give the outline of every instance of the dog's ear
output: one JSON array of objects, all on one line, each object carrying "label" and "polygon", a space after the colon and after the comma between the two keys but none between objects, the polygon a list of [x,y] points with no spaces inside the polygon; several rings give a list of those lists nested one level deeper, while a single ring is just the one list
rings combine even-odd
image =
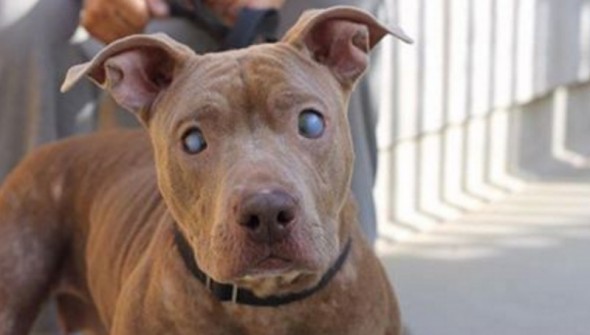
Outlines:
[{"label": "dog's ear", "polygon": [[397,26],[387,27],[380,23],[370,14],[357,8],[345,6],[337,6],[322,10],[312,10],[304,12],[298,21],[286,34],[281,41],[289,44],[307,53],[316,61],[329,67],[338,80],[346,86],[354,84],[367,68],[369,51],[387,34],[391,34],[408,43],[412,43],[412,39],[408,36]]},{"label": "dog's ear", "polygon": [[149,121],[149,110],[159,93],[168,87],[172,81],[176,72],[184,63],[189,56],[194,55],[193,51],[164,34],[155,34],[153,35],[134,35],[119,40],[107,46],[89,62],[75,66],[69,69],[61,89],[62,93],[68,90],[83,77],[87,76],[103,89],[108,90],[118,104],[135,114],[145,125]]}]

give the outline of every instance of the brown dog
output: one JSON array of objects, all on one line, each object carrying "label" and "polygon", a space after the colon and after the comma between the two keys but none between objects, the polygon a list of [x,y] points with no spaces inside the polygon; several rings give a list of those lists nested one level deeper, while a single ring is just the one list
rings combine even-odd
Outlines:
[{"label": "brown dog", "polygon": [[90,62],[71,69],[64,85],[65,91],[86,74],[110,92],[119,104],[137,115],[148,131],[119,131],[74,138],[43,147],[25,160],[9,177],[0,190],[0,335],[27,334],[42,302],[52,293],[57,300],[61,321],[67,331],[79,329],[92,334],[132,335],[167,334],[400,334],[398,306],[383,269],[360,231],[350,190],[353,156],[346,115],[348,96],[368,64],[367,52],[388,32],[409,41],[400,29],[388,30],[369,15],[353,8],[338,7],[326,10],[307,12],[279,43],[254,46],[245,50],[199,55],[163,35],[128,37],[110,45]]}]

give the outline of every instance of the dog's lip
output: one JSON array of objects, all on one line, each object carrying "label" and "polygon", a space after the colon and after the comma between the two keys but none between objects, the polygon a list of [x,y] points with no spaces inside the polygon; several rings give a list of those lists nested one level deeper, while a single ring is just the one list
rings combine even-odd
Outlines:
[{"label": "dog's lip", "polygon": [[257,265],[262,266],[275,264],[279,264],[292,263],[290,259],[271,254],[260,261],[259,261]]},{"label": "dog's lip", "polygon": [[273,273],[280,273],[287,272],[293,269],[295,264],[292,260],[272,254],[265,257],[259,261],[254,264],[248,271],[248,275],[257,275]]}]

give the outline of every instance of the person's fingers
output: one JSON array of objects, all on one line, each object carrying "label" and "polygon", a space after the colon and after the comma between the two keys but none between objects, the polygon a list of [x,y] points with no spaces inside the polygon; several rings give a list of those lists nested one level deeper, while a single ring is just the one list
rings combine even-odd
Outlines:
[{"label": "person's fingers", "polygon": [[116,6],[113,4],[110,9],[112,14],[117,17],[126,22],[129,26],[134,28],[134,30],[140,29],[141,30],[146,26],[149,20],[150,16],[149,8],[145,0],[109,0],[115,3],[119,3],[121,4]]},{"label": "person's fingers", "polygon": [[82,24],[91,35],[102,42],[107,44],[115,40],[125,36],[129,34],[131,29],[129,27],[124,21],[114,16],[107,20],[97,21],[92,21],[92,18],[89,22],[82,20]]},{"label": "person's fingers", "polygon": [[170,9],[168,3],[164,0],[147,0],[147,6],[150,12],[153,17],[165,17],[169,16],[170,12]]},{"label": "person's fingers", "polygon": [[284,5],[285,1],[286,0],[247,0],[243,1],[243,5],[254,8],[276,8],[276,9],[280,8]]},{"label": "person's fingers", "polygon": [[106,43],[109,43],[116,39],[132,34],[141,32],[147,24],[150,18],[148,7],[145,0],[86,0],[84,9],[81,14],[81,24],[92,36]]}]

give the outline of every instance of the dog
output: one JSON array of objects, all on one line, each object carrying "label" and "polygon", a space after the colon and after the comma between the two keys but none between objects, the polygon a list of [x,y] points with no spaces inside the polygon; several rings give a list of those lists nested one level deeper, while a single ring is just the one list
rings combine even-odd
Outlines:
[{"label": "dog", "polygon": [[86,76],[108,91],[121,106],[136,115],[146,130],[107,131],[48,144],[27,157],[8,177],[0,190],[0,335],[28,334],[41,305],[50,296],[55,297],[61,324],[66,332],[79,331],[94,335],[206,334],[317,334],[400,335],[400,314],[396,298],[382,267],[360,230],[350,186],[354,156],[346,114],[348,97],[368,65],[368,53],[388,33],[410,43],[402,29],[385,27],[365,12],[346,6],[306,12],[278,43],[256,45],[246,49],[200,55],[164,35],[134,35],[112,43],[89,62],[70,68],[62,88],[63,92]]}]

